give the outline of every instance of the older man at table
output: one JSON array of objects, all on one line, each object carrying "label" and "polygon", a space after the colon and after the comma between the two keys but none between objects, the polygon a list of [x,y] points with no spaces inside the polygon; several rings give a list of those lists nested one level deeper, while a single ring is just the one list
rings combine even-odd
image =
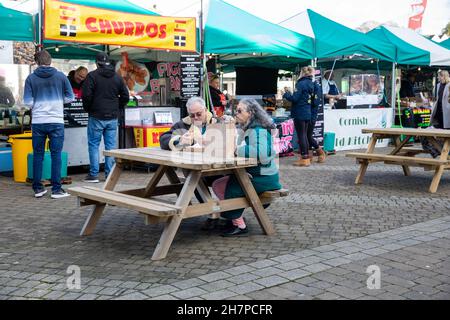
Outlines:
[{"label": "older man at table", "polygon": [[[201,136],[206,132],[207,125],[217,123],[217,119],[213,117],[213,114],[206,109],[205,101],[200,97],[191,97],[186,104],[188,116],[174,124],[169,131],[161,135],[160,140],[160,148],[166,150],[180,151],[185,147],[192,146],[201,140]],[[204,222],[206,223],[202,226],[202,230],[211,230],[219,227],[225,223],[217,215],[213,215]],[[203,177],[204,182],[207,186],[211,186],[211,183],[222,176]],[[198,192],[195,191],[196,198],[203,203],[203,200]]]},{"label": "older man at table", "polygon": [[201,135],[205,133],[207,125],[217,122],[212,113],[207,110],[205,102],[201,97],[191,97],[187,102],[186,106],[187,108],[188,116],[177,122],[173,125],[169,131],[161,135],[160,140],[160,145],[163,150],[181,150],[185,147],[193,145],[199,141],[201,137]]}]

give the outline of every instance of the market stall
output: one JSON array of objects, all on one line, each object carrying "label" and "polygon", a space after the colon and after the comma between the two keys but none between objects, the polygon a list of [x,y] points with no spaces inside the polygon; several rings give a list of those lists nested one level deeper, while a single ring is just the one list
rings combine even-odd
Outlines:
[{"label": "market stall", "polygon": [[[358,149],[366,147],[369,141],[370,135],[362,133],[361,129],[369,127],[374,128],[382,128],[391,127],[392,123],[392,116],[393,108],[390,108],[387,102],[386,86],[389,82],[390,74],[390,70],[384,69],[378,69],[375,67],[376,63],[363,60],[357,61],[341,61],[335,64],[335,68],[332,71],[332,80],[342,98],[336,99],[331,98],[324,105],[324,132],[333,132],[335,136],[335,151],[343,150]],[[378,141],[377,147],[387,146],[388,140]],[[327,69],[326,63],[321,69],[323,70]],[[327,81],[325,78],[322,82],[327,86]]]},{"label": "market stall", "polygon": [[24,113],[22,106],[21,99],[23,88],[22,84],[29,73],[30,69],[28,65],[22,65],[14,64],[14,45],[13,41],[33,41],[33,19],[32,15],[11,9],[7,8],[0,4],[0,20],[2,23],[0,30],[0,172],[9,172],[13,170],[12,148],[10,144],[6,143],[10,135],[20,134],[29,129],[29,123],[30,117]]},{"label": "market stall", "polygon": [[[181,81],[179,64],[183,53],[195,52],[196,48],[195,18],[176,18],[159,16],[152,12],[138,7],[126,1],[117,1],[110,3],[97,1],[70,0],[66,1],[45,1],[44,12],[44,35],[46,47],[54,51],[57,57],[76,58],[93,56],[103,49],[109,53],[115,64],[116,70],[124,79],[132,97],[119,121],[119,148],[159,145],[159,135],[174,122],[180,120],[180,93]],[[66,121],[66,130],[71,131],[66,136],[65,146],[71,148],[69,165],[88,164],[87,148],[79,147],[87,144],[86,130],[87,114],[83,113],[81,100],[77,100],[65,108],[67,119],[76,121]],[[86,154],[82,156],[74,150],[86,149]]]},{"label": "market stall", "polygon": [[[310,10],[286,20],[277,29],[271,24],[218,0],[211,1],[205,29],[205,52],[219,53],[218,62],[221,67],[229,70],[230,66],[236,70],[238,79],[240,69],[250,67],[254,69],[258,67],[281,69],[295,71],[299,66],[314,63],[313,59],[318,58],[318,66],[322,60],[332,57],[355,56],[364,56],[369,57],[378,63],[381,60],[391,62],[395,61],[395,48],[391,44],[368,37],[364,34],[341,25]],[[374,113],[369,119],[379,119],[376,126],[381,126],[381,115],[389,117],[389,111],[371,111],[387,104],[381,104],[379,97],[384,97],[383,87],[386,80],[375,71],[368,74],[367,81],[373,87],[371,91],[377,91],[370,95],[353,93],[350,99],[349,109],[360,107],[366,109],[365,113]],[[282,150],[290,150],[295,141],[292,125],[288,120],[289,112],[284,112],[281,108],[274,113],[274,120],[279,123],[280,134],[279,141]],[[334,126],[338,124],[341,111],[336,113],[334,109],[325,108],[324,112],[320,111],[315,130],[316,138],[322,142],[324,131],[339,132]],[[237,98],[250,97],[256,97],[264,106],[269,97],[277,95],[277,87],[271,92],[246,92],[237,96]],[[321,78],[326,68],[318,67],[316,71],[316,79],[321,86]],[[219,40],[228,32],[233,32],[228,43]],[[296,48],[293,39],[297,39],[297,49],[301,50],[302,56],[291,51]],[[271,36],[270,32],[276,31],[284,36]],[[336,135],[336,145],[338,140],[349,140]],[[254,29],[247,27],[247,21],[251,21]],[[383,121],[383,125],[390,125],[389,120]],[[258,20],[259,25],[253,22],[254,18]],[[359,141],[365,141],[363,137],[359,137]],[[339,149],[350,147],[342,145]],[[259,84],[262,77],[257,77]],[[375,88],[381,88],[380,92]],[[324,104],[320,102],[320,108]]]},{"label": "market stall", "polygon": [[[389,117],[392,112],[386,98],[385,87],[389,87],[389,82],[385,80],[391,77],[389,72],[380,73],[379,66],[379,61],[386,61],[392,63],[395,59],[395,48],[390,44],[380,40],[371,38],[364,34],[349,28],[308,9],[283,21],[280,25],[297,32],[312,37],[314,45],[314,56],[317,60],[318,73],[322,76],[321,82],[324,87],[329,87],[330,81],[334,80],[340,99],[328,99],[324,100],[323,121],[316,122],[316,126],[322,125],[324,132],[334,133],[335,141],[335,150],[343,150],[360,148],[366,146],[369,140],[367,135],[362,135],[360,128],[366,126],[377,127],[390,126],[392,122]],[[326,70],[330,71],[325,75],[329,78],[324,77]]]},{"label": "market stall", "polygon": [[433,91],[435,87],[437,71],[442,67],[450,66],[450,50],[440,45],[409,29],[390,26],[380,26],[367,33],[368,36],[394,45],[397,53],[396,60],[402,75],[400,85],[399,102],[395,109],[395,124],[407,127],[428,127],[430,118],[433,99]]}]

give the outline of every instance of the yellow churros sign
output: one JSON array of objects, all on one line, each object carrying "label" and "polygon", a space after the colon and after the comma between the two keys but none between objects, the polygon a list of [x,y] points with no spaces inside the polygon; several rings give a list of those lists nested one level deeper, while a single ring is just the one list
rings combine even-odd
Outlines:
[{"label": "yellow churros sign", "polygon": [[127,13],[79,5],[61,1],[45,0],[44,15],[44,37],[48,39],[75,42],[130,46],[193,52],[196,52],[196,23],[195,18],[166,17]]}]

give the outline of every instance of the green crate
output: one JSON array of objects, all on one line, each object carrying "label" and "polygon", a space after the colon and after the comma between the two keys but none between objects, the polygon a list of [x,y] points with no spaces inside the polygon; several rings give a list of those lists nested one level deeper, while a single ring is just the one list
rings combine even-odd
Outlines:
[{"label": "green crate", "polygon": [[[51,178],[51,154],[48,150],[44,154],[43,168],[42,173],[42,179],[45,180],[50,180]],[[67,177],[68,157],[68,153],[63,151],[61,154],[61,178],[63,178]],[[29,153],[27,157],[28,173],[28,179],[33,179],[33,153]]]},{"label": "green crate", "polygon": [[335,143],[335,133],[333,132],[324,132],[323,149],[328,152],[333,151],[334,151]]}]

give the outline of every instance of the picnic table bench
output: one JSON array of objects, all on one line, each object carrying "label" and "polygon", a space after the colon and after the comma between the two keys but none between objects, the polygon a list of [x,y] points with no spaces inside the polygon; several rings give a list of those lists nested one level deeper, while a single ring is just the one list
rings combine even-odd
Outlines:
[{"label": "picnic table bench", "polygon": [[[371,133],[372,135],[366,152],[350,152],[345,155],[348,157],[355,157],[360,164],[360,168],[355,181],[356,185],[362,183],[365,174],[369,163],[382,162],[386,164],[401,165],[403,169],[405,176],[411,175],[409,167],[414,166],[422,167],[426,170],[434,170],[435,172],[429,190],[432,194],[436,192],[441,178],[444,171],[450,169],[450,158],[448,154],[450,146],[450,130],[436,129],[393,128],[378,128],[376,129],[362,129],[362,133]],[[440,152],[440,156],[436,158],[415,157],[419,154],[429,154],[429,152],[420,148],[416,148],[406,147],[412,137],[426,137],[433,146]],[[388,154],[373,153],[378,139],[385,139],[393,137],[395,146],[393,150]],[[443,140],[443,146],[438,142],[438,140]],[[401,136],[405,137],[401,141]]]},{"label": "picnic table bench", "polygon": [[[81,231],[81,235],[91,235],[107,204],[134,210],[144,215],[146,224],[164,222],[165,226],[159,241],[152,255],[152,260],[157,260],[165,258],[182,220],[189,218],[238,209],[251,207],[265,234],[270,235],[274,234],[275,230],[263,206],[276,198],[288,195],[288,189],[268,191],[258,195],[255,190],[246,172],[245,168],[258,165],[256,159],[235,157],[231,158],[217,158],[194,152],[178,152],[162,150],[158,148],[135,148],[104,151],[104,155],[115,157],[116,162],[103,187],[99,188],[88,186],[73,187],[68,190],[71,194],[77,196],[80,206],[94,205],[92,212],[88,217]],[[125,164],[131,162],[140,162],[158,164],[158,168],[145,187],[118,191],[114,189],[118,182]],[[202,177],[227,174],[235,175],[245,193],[245,197],[222,200],[213,199],[209,190],[203,182]],[[174,194],[178,196],[175,203],[170,203],[166,200],[154,198],[166,194]],[[191,203],[195,189],[200,195],[204,203]],[[165,174],[171,184],[159,186],[158,184]],[[184,177],[179,177],[175,170],[180,167]]]}]

